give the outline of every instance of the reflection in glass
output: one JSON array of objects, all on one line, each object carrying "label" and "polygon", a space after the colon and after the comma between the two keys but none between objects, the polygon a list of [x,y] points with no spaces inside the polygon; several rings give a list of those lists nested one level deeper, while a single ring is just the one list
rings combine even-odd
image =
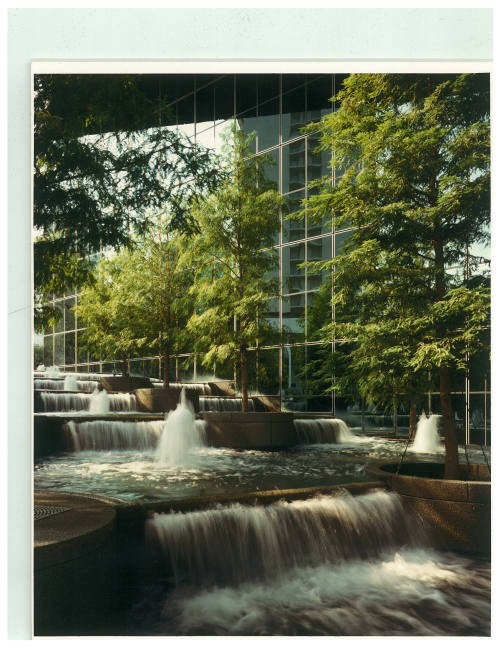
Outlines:
[{"label": "reflection in glass", "polygon": [[291,410],[306,410],[305,401],[306,386],[305,367],[306,359],[304,346],[284,346],[282,356],[282,404],[283,408]]},{"label": "reflection in glass", "polygon": [[302,190],[284,197],[285,201],[283,208],[283,243],[300,240],[305,238],[305,218],[303,217],[298,220],[296,219],[286,219],[287,215],[298,211],[302,208],[301,202],[305,197],[305,191]]},{"label": "reflection in glass", "polygon": [[298,243],[300,244],[283,247],[282,252],[282,267],[283,293],[291,293],[305,290],[305,270],[301,265],[305,260],[305,243]]},{"label": "reflection in glass", "polygon": [[43,346],[44,350],[43,355],[43,362],[46,367],[52,366],[54,364],[53,357],[53,335],[44,335],[44,342]]},{"label": "reflection in glass", "polygon": [[75,332],[65,333],[65,364],[76,364],[75,355]]},{"label": "reflection in glass", "polygon": [[305,298],[304,293],[282,297],[282,314],[283,338],[285,342],[295,342],[304,341],[305,313]]},{"label": "reflection in glass", "polygon": [[306,125],[306,114],[305,110],[306,104],[306,87],[305,85],[306,75],[283,75],[282,113],[282,141],[285,142],[289,140],[302,135],[301,129]]},{"label": "reflection in glass", "polygon": [[75,330],[75,313],[73,309],[75,305],[75,297],[64,300],[65,312],[65,331]]},{"label": "reflection in glass", "polygon": [[283,166],[282,179],[283,194],[305,188],[305,170],[306,166],[305,147],[305,138],[287,145],[282,148],[282,162]]},{"label": "reflection in glass", "polygon": [[[309,241],[307,242],[307,262],[323,261],[332,258],[332,236],[327,236]],[[318,289],[323,282],[325,281],[329,271],[325,269],[318,270],[313,267],[307,267],[307,290],[313,290]]]},{"label": "reflection in glass", "polygon": [[257,380],[256,388],[257,392],[268,395],[274,395],[279,394],[279,348],[271,349],[258,349],[256,372]]},{"label": "reflection in glass", "polygon": [[61,366],[65,364],[65,350],[64,333],[54,335],[54,365]]},{"label": "reflection in glass", "polygon": [[84,339],[84,330],[77,330],[77,363],[85,363],[89,360],[87,351],[84,347],[83,339]]}]

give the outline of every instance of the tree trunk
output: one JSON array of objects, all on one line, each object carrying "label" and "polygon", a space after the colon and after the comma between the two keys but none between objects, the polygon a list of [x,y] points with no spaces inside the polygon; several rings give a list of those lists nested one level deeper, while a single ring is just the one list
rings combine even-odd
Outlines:
[{"label": "tree trunk", "polygon": [[416,406],[415,402],[410,402],[409,419],[409,439],[414,440],[416,432],[417,420]]},{"label": "tree trunk", "polygon": [[247,352],[246,347],[242,346],[240,349],[240,363],[242,404],[242,411],[245,412],[248,410],[248,379],[247,356]]},{"label": "tree trunk", "polygon": [[167,350],[163,355],[163,388],[168,388],[169,386],[169,353]]},{"label": "tree trunk", "polygon": [[121,361],[122,371],[122,375],[124,376],[128,376],[129,374],[128,367],[128,363],[127,359],[122,359]]},{"label": "tree trunk", "polygon": [[456,431],[451,400],[451,388],[450,369],[445,366],[441,366],[439,370],[440,376],[440,395],[444,435],[445,439],[445,466],[444,479],[458,479],[458,448]]}]

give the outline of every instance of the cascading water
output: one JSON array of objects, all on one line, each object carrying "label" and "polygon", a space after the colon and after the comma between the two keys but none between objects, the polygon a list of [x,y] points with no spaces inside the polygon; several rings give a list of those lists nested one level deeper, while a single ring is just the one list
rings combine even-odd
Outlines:
[{"label": "cascading water", "polygon": [[175,410],[169,412],[166,417],[158,449],[157,458],[160,463],[167,466],[184,467],[193,462],[193,453],[206,445],[204,436],[205,428],[203,421],[197,421],[191,403],[187,400],[186,391],[182,388],[180,399]]},{"label": "cascading water", "polygon": [[236,504],[228,507],[188,513],[156,514],[145,523],[150,546],[156,546],[174,576],[176,583],[229,584],[274,578],[294,566],[316,566],[325,562],[336,563],[355,558],[366,559],[378,556],[386,549],[407,544],[413,545],[423,532],[416,521],[406,517],[397,495],[380,491],[354,498],[346,490],[343,496],[322,496],[308,500],[289,503],[283,501],[267,506],[247,506]]},{"label": "cascading water", "polygon": [[378,491],[361,496],[325,496],[290,503],[280,502],[265,507],[236,505],[197,512],[153,515],[146,523],[147,551],[156,574],[159,561],[175,584],[167,589],[157,578],[153,597],[141,604],[140,612],[151,633],[169,635],[323,635],[328,636],[419,635],[489,635],[489,564],[447,553],[438,553],[431,548],[418,518],[406,516],[397,494]]},{"label": "cascading water", "polygon": [[439,415],[430,415],[428,418],[425,413],[422,413],[418,422],[414,441],[409,450],[410,451],[418,453],[436,453],[442,450],[442,445],[438,430]]},{"label": "cascading water", "polygon": [[90,421],[82,422],[68,421],[67,426],[72,442],[74,452],[90,450],[103,451],[132,449],[141,451],[152,450],[156,448],[163,428],[163,421]]},{"label": "cascading water", "polygon": [[41,392],[40,394],[44,412],[78,412],[87,411],[93,415],[106,414],[110,412],[132,412],[136,410],[137,403],[135,394],[122,393],[108,394],[105,390],[99,391],[95,389],[91,394],[85,393],[69,393],[63,392],[59,393]]},{"label": "cascading water", "polygon": [[50,379],[55,378],[57,378],[61,376],[60,370],[58,366],[51,366],[46,369],[46,377]]},{"label": "cascading water", "polygon": [[331,418],[316,419],[294,419],[294,426],[297,436],[298,442],[306,444],[341,443],[357,442],[360,439],[350,431],[347,425],[343,420]]},{"label": "cascading water", "polygon": [[[220,397],[212,396],[210,397],[199,397],[199,403],[200,411],[242,411],[242,398]],[[254,412],[255,410],[253,399],[249,398],[248,401],[248,411]]]}]

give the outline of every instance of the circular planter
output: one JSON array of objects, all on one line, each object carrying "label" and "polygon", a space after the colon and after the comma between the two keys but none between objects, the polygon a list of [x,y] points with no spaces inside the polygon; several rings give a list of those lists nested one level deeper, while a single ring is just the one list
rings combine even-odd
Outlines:
[{"label": "circular planter", "polygon": [[491,486],[489,470],[486,465],[473,464],[460,466],[462,478],[455,480],[443,479],[444,463],[419,463],[402,463],[398,469],[398,465],[378,463],[366,466],[366,472],[384,482],[387,488],[399,494],[406,508],[423,519],[430,532],[434,544],[439,548],[479,554],[487,556],[491,554]]}]

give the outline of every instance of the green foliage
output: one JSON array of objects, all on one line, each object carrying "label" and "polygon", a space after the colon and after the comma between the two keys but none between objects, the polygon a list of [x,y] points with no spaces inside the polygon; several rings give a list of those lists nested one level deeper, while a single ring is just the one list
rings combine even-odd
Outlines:
[{"label": "green foliage", "polygon": [[103,248],[115,248],[128,243],[133,232],[144,232],[152,214],[169,209],[171,229],[191,229],[188,206],[203,190],[215,188],[218,170],[211,152],[195,146],[174,128],[166,128],[170,117],[166,105],[169,98],[158,96],[157,89],[148,87],[142,75],[64,75],[36,75],[34,81],[34,197],[33,220],[35,231],[34,253],[35,325],[39,329],[47,322],[42,303],[53,294],[81,285],[89,268],[80,259]]},{"label": "green foliage", "polygon": [[157,228],[139,241],[133,250],[125,250],[110,259],[102,259],[98,264],[93,283],[84,287],[78,299],[78,317],[87,327],[84,333],[84,341],[89,350],[106,358],[124,360],[140,353],[150,352],[159,355],[168,361],[168,356],[181,350],[187,339],[185,325],[192,308],[192,300],[189,295],[192,274],[179,263],[180,255],[178,241]]},{"label": "green foliage", "polygon": [[[276,264],[275,255],[260,250],[271,247],[275,235],[280,225],[281,196],[269,186],[264,174],[264,165],[269,161],[264,155],[247,159],[249,142],[234,124],[226,135],[224,154],[230,173],[219,189],[208,197],[194,212],[200,233],[191,241],[186,257],[195,267],[196,275],[193,290],[197,295],[198,310],[189,320],[189,327],[198,341],[199,348],[205,351],[203,362],[209,369],[231,359],[246,362],[246,349],[264,339],[269,327],[264,317],[269,299],[278,294],[278,283],[268,275]],[[246,386],[245,365],[241,369],[242,393]]]},{"label": "green foliage", "polygon": [[[470,277],[482,259],[470,255],[470,245],[488,240],[490,196],[489,156],[489,75],[409,75],[369,74],[349,76],[336,98],[339,108],[308,129],[311,133],[320,131],[320,149],[335,151],[334,164],[345,171],[334,187],[329,181],[318,181],[319,192],[307,199],[307,215],[310,223],[333,219],[337,229],[352,226],[357,228],[338,257],[316,269],[331,268],[335,322],[326,321],[319,334],[327,341],[342,338],[352,340],[347,374],[336,381],[336,387],[345,390],[355,378],[359,391],[370,401],[385,407],[395,395],[413,399],[428,386],[429,371],[440,370],[442,398],[450,396],[442,371],[464,367],[469,356],[484,350],[484,328],[489,323],[489,294],[486,277]],[[303,217],[303,210],[294,216]]]}]

